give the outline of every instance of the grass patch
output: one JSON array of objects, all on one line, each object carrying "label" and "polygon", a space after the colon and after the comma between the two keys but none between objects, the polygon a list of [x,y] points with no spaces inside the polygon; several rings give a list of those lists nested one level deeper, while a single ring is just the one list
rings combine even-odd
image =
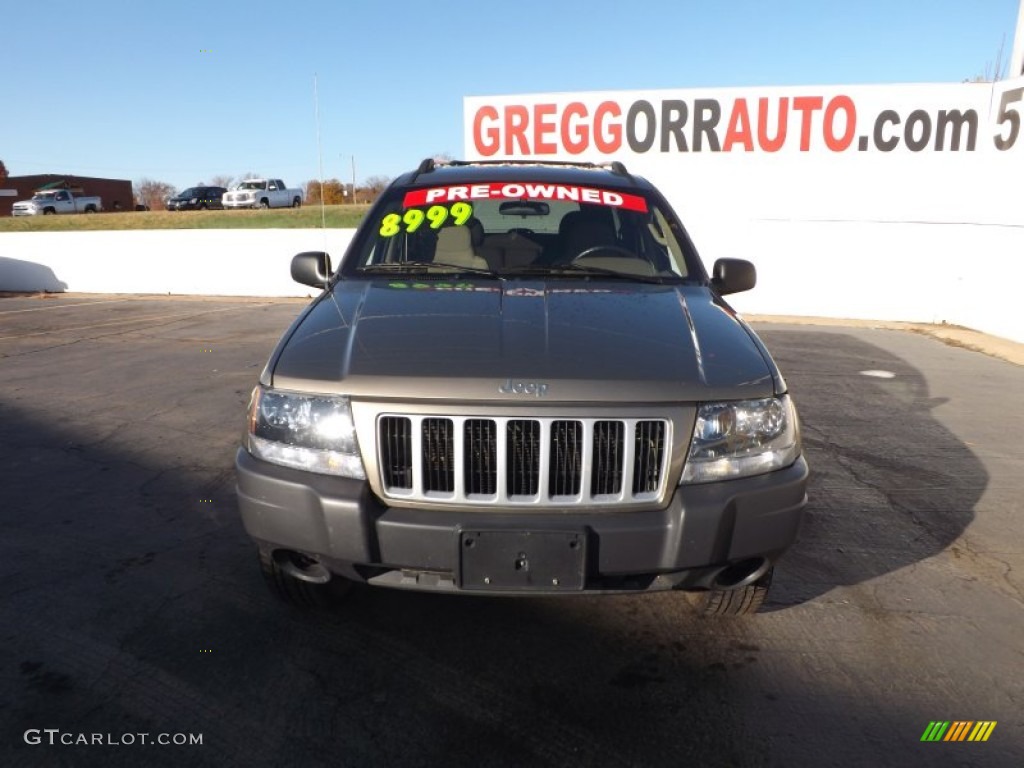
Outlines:
[{"label": "grass patch", "polygon": [[360,223],[369,209],[369,205],[336,205],[324,207],[323,219],[320,206],[306,206],[299,208],[259,210],[157,211],[44,216],[14,217],[0,218],[0,232],[35,232],[58,231],[165,229],[206,229],[321,228],[324,217],[328,228],[354,228]]}]

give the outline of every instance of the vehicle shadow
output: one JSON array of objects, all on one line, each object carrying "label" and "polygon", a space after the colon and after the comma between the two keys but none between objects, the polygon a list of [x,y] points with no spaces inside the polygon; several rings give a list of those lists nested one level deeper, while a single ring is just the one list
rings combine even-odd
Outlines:
[{"label": "vehicle shadow", "polygon": [[855,585],[928,559],[952,546],[974,519],[974,510],[989,481],[987,471],[971,449],[936,418],[932,411],[946,400],[930,397],[928,384],[921,372],[890,352],[847,334],[806,330],[767,330],[759,332],[783,371],[799,411],[805,452],[811,468],[809,503],[798,541],[779,566],[768,611],[810,600],[837,586]]},{"label": "vehicle shadow", "polygon": [[[823,681],[820,663],[806,660],[813,647],[781,647],[771,628],[799,629],[798,609],[747,620],[709,621],[693,616],[680,595],[515,599],[460,597],[357,588],[336,611],[299,612],[273,600],[260,580],[253,549],[234,509],[232,462],[255,342],[240,330],[221,365],[227,378],[193,378],[191,389],[153,399],[161,378],[192,363],[169,345],[155,370],[137,364],[146,351],[129,345],[106,350],[105,366],[128,365],[115,390],[86,387],[93,356],[65,364],[67,381],[17,381],[11,366],[0,369],[0,468],[4,510],[0,540],[0,721],[7,738],[0,742],[0,764],[101,766],[624,766],[941,765],[950,757],[918,743],[931,712],[949,711],[946,689],[852,696],[842,666]],[[942,551],[969,522],[986,475],[968,449],[933,419],[924,379],[907,364],[868,344],[823,333],[766,333],[799,401],[814,477],[809,520],[778,581],[779,606],[804,602],[833,588],[870,579]],[[202,734],[202,745],[158,746],[31,742],[27,732],[50,728],[74,735]],[[1023,745],[1008,733],[985,753],[986,765],[1005,765]],[[898,375],[888,382],[856,375],[863,368],[887,368]],[[931,468],[957,462],[954,480]]]},{"label": "vehicle shadow", "polygon": [[0,292],[40,292],[57,293],[66,291],[68,285],[60,280],[50,267],[33,262],[0,256]]}]

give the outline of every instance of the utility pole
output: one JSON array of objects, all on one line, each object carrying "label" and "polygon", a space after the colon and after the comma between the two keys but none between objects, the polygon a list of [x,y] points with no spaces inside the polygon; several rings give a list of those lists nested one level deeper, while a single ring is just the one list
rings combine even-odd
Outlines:
[{"label": "utility pole", "polygon": [[[355,205],[357,203],[356,192],[356,179],[355,160],[354,153],[351,157],[352,186],[352,200]],[[1021,1],[1024,3],[1024,0]]]},{"label": "utility pole", "polygon": [[1015,40],[1007,74],[1009,78],[1013,78],[1024,76],[1024,0],[1020,0],[1017,21]]}]

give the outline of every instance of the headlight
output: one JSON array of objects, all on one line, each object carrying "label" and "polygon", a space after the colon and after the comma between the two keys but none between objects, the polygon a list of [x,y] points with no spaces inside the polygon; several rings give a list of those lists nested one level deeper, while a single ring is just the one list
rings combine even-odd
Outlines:
[{"label": "headlight", "polygon": [[349,401],[346,397],[320,396],[284,392],[258,387],[254,390],[250,405],[246,439],[248,452],[266,461],[309,471],[358,479],[366,478],[358,447]]},{"label": "headlight", "polygon": [[699,407],[692,440],[681,483],[704,483],[765,473],[789,466],[799,457],[801,448],[796,412],[788,396],[754,400],[703,404]]}]

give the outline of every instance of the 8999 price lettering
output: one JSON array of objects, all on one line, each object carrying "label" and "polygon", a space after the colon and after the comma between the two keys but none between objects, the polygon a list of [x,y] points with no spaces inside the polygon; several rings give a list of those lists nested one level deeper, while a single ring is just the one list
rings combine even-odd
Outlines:
[{"label": "8999 price lettering", "polygon": [[412,233],[419,229],[427,221],[431,229],[440,229],[450,217],[455,226],[462,226],[468,221],[472,214],[472,207],[469,203],[457,202],[450,206],[434,205],[424,210],[417,208],[410,208],[402,214],[392,213],[383,217],[379,231],[380,237],[392,237],[403,231]]}]

